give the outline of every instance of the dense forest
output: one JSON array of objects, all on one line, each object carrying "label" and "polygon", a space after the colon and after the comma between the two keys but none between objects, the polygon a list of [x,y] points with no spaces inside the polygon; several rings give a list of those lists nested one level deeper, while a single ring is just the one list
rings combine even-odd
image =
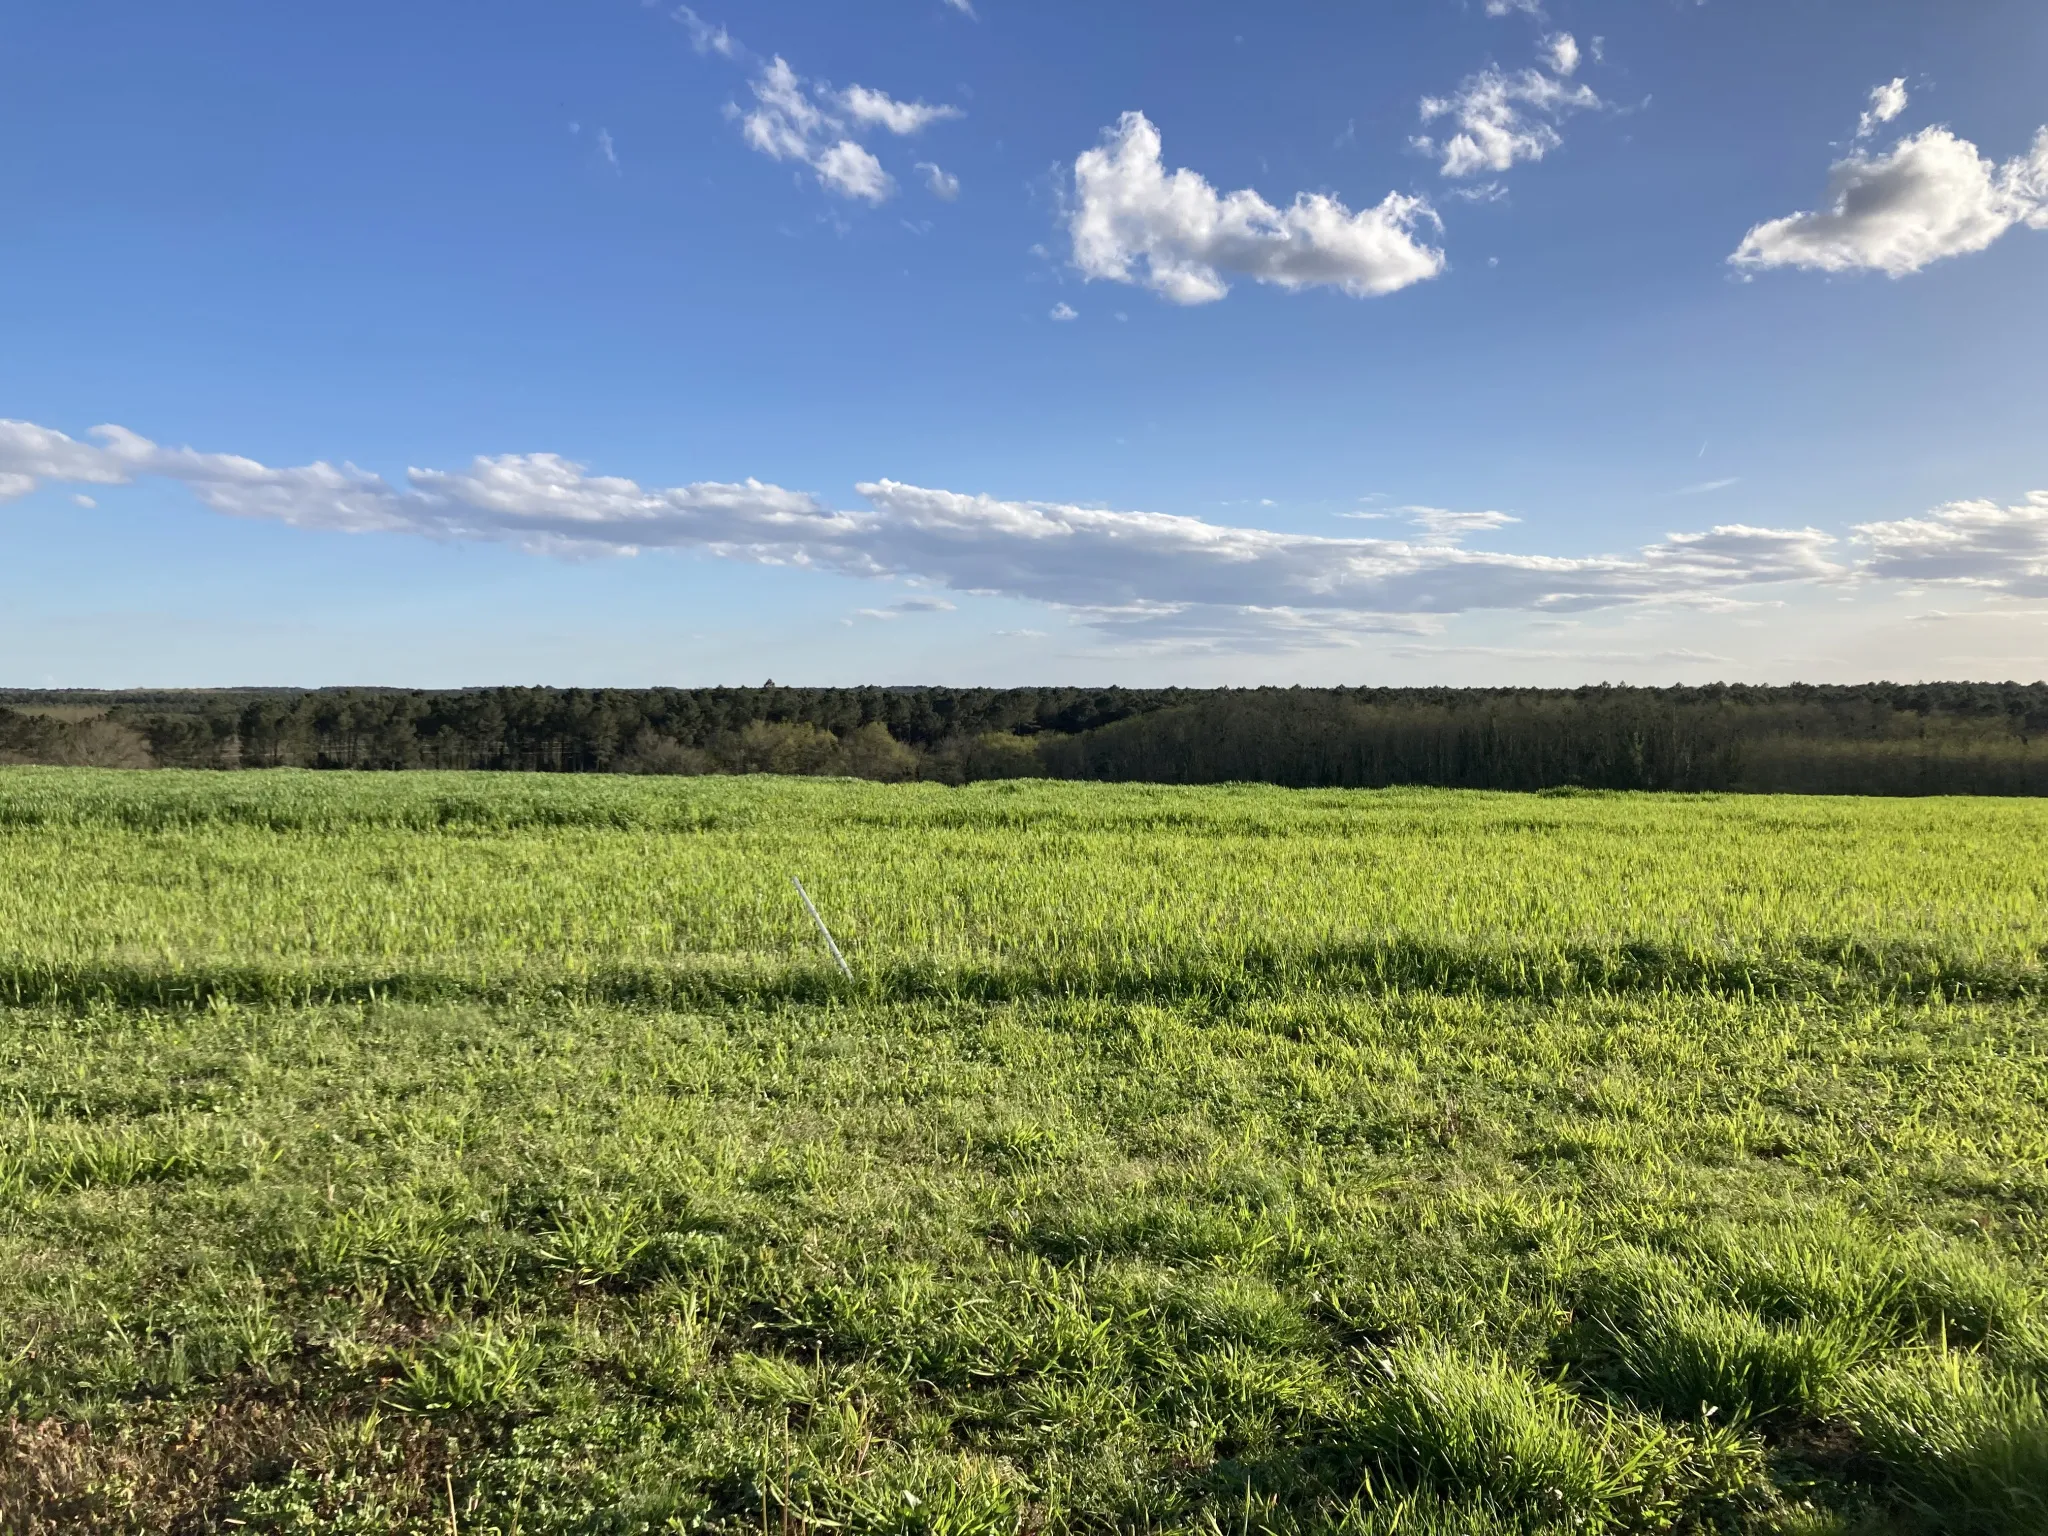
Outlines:
[{"label": "dense forest", "polygon": [[760,688],[172,691],[107,693],[0,691],[0,761],[133,767],[416,769],[686,774],[772,772],[951,782],[1025,776],[1190,783],[1261,781],[1304,787],[1423,785],[1527,790],[1556,787],[1908,794],[2048,794],[2048,685],[1994,684],[1534,689],[1257,688],[1240,690],[801,688]]}]

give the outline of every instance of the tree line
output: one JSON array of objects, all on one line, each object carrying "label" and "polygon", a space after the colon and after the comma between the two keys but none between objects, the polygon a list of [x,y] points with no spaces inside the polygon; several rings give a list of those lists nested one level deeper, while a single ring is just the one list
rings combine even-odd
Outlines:
[{"label": "tree line", "polygon": [[762,688],[169,691],[110,693],[0,691],[0,760],[130,767],[420,769],[670,774],[771,772],[947,782],[1022,776],[1199,784],[1255,780],[1299,787],[1375,787],[1402,784],[1525,790],[1559,787],[1902,794],[2048,794],[2048,685],[1992,684],[1532,689],[1365,688],[1129,689],[793,688]]}]

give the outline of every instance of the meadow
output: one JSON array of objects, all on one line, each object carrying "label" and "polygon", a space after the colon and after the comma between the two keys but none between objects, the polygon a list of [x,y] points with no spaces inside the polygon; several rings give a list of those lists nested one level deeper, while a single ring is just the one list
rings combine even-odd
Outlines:
[{"label": "meadow", "polygon": [[[3,769],[0,804],[0,1530],[562,1532],[1775,1532],[2048,1532],[2048,812],[2036,801],[1281,790],[996,782],[959,788],[820,780]],[[842,978],[788,882],[813,894],[853,967]]]}]

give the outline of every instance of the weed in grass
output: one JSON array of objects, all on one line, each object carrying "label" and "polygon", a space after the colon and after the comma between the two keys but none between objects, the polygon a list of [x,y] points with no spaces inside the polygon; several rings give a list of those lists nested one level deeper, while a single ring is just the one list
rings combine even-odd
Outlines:
[{"label": "weed in grass", "polygon": [[545,1352],[516,1317],[459,1323],[398,1361],[398,1376],[390,1391],[391,1402],[405,1411],[428,1414],[497,1413],[516,1407],[533,1385]]}]

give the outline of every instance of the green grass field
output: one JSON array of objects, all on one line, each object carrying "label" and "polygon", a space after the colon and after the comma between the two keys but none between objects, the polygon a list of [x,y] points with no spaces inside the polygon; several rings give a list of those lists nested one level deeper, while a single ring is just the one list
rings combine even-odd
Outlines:
[{"label": "green grass field", "polygon": [[[965,789],[775,780],[21,771],[0,784],[0,1531],[827,1532],[2037,1532],[2048,1531],[2048,814],[2038,802],[1339,792],[992,783]],[[793,874],[817,897],[856,972],[841,979],[789,886]]]}]

